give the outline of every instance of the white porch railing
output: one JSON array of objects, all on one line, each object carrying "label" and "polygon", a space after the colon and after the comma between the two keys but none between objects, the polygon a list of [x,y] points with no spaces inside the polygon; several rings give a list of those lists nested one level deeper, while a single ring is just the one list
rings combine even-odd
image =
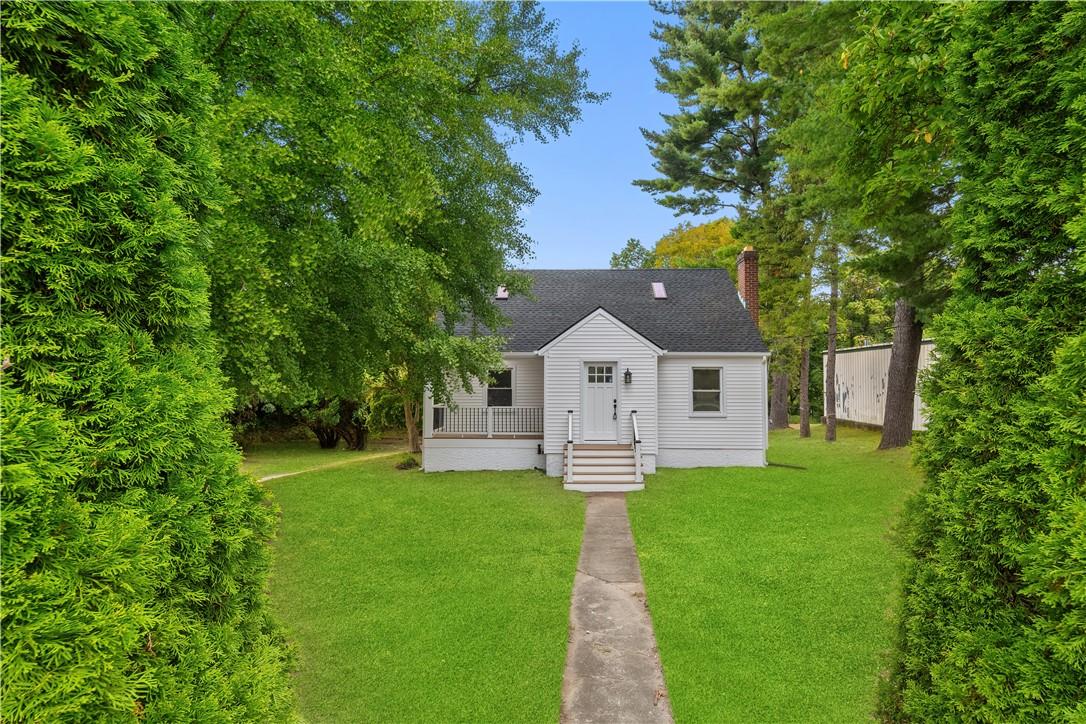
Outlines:
[{"label": "white porch railing", "polygon": [[568,419],[567,428],[566,460],[564,482],[568,483],[572,482],[573,474],[573,428],[574,424],[573,417],[573,410],[567,410],[567,417]]},{"label": "white porch railing", "polygon": [[460,434],[481,435],[488,437],[514,435],[541,435],[543,430],[543,408],[521,406],[515,407],[449,406],[434,406],[433,411],[433,435],[456,435]]}]

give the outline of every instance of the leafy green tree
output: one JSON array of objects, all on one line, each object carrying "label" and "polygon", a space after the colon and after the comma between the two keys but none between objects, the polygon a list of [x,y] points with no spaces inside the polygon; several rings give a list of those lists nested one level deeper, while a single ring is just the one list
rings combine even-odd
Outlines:
[{"label": "leafy green tree", "polygon": [[683,268],[698,267],[730,269],[734,275],[737,255],[743,245],[732,236],[733,221],[727,217],[695,225],[683,221],[659,239],[652,250],[647,249],[636,239],[629,239],[622,251],[611,255],[611,268]]},{"label": "leafy green tree", "polygon": [[[901,32],[931,7],[922,3],[795,3],[783,7],[761,6],[753,21],[763,49],[759,62],[779,86],[778,140],[788,176],[799,181],[795,204],[804,217],[818,222],[826,231],[814,256],[830,282],[841,274],[837,264],[846,257],[883,279],[900,301],[882,441],[884,447],[905,444],[911,436],[914,385],[923,327],[944,299],[950,267],[944,221],[953,200],[954,178],[948,162],[942,94],[937,74],[923,73],[923,68],[941,63],[940,28],[933,25],[924,36]],[[833,407],[828,412],[827,437],[833,437]],[[835,339],[829,343],[827,366],[833,366]],[[836,314],[836,304],[830,303],[829,314]]]},{"label": "leafy green tree", "polygon": [[875,275],[853,265],[846,264],[841,270],[840,281],[840,317],[841,327],[839,339],[844,346],[858,346],[890,342],[894,309],[893,288]]},{"label": "leafy green tree", "polygon": [[716,220],[696,225],[687,222],[681,223],[658,240],[653,253],[652,266],[661,267],[686,268],[697,267],[726,268],[732,271],[734,276],[737,256],[743,245],[732,236],[733,220],[726,218]]},{"label": "leafy green tree", "polygon": [[629,238],[622,250],[611,255],[610,265],[612,269],[635,269],[652,267],[653,253],[643,246],[637,238]]},{"label": "leafy green tree", "polygon": [[1086,291],[1086,43],[1086,6],[1074,3],[938,5],[905,32],[924,34],[943,29],[945,63],[921,71],[944,73],[948,123],[938,132],[949,134],[959,196],[952,215],[952,251],[959,260],[951,298],[931,329],[938,353],[924,391],[929,420],[920,455],[927,482],[908,513],[910,562],[906,577],[898,656],[882,706],[886,718],[916,721],[1079,721],[1086,717]]},{"label": "leafy green tree", "polygon": [[4,692],[0,715],[5,721],[177,721],[284,720],[291,710],[284,645],[266,606],[267,546],[274,518],[261,487],[238,471],[239,458],[222,418],[229,406],[208,321],[208,283],[201,258],[208,241],[200,224],[220,198],[208,136],[208,109],[213,82],[191,41],[192,7],[154,3],[7,3],[3,4],[3,324],[2,655]]},{"label": "leafy green tree", "polygon": [[781,188],[780,193],[766,199],[756,212],[743,216],[737,225],[736,234],[741,242],[752,243],[760,251],[760,326],[772,353],[770,364],[771,384],[769,419],[771,427],[788,428],[792,382],[799,379],[800,407],[806,407],[806,367],[813,323],[812,275],[813,255],[815,250],[813,228],[795,213],[794,196],[789,188]]},{"label": "leafy green tree", "polygon": [[508,158],[507,145],[526,133],[545,139],[565,132],[578,117],[580,104],[602,98],[588,90],[578,48],[559,50],[553,26],[536,4],[398,3],[314,3],[204,4],[201,48],[220,76],[216,139],[230,198],[211,250],[213,324],[223,341],[224,368],[244,403],[259,400],[330,410],[334,400],[360,402],[365,375],[406,368],[412,378],[405,411],[415,406],[426,383],[439,399],[447,393],[450,375],[435,364],[454,363],[451,377],[465,379],[488,368],[494,344],[455,339],[451,328],[457,319],[474,318],[482,330],[501,326],[493,298],[497,285],[523,288],[506,270],[530,248],[520,226],[520,209],[536,195],[525,170]]}]

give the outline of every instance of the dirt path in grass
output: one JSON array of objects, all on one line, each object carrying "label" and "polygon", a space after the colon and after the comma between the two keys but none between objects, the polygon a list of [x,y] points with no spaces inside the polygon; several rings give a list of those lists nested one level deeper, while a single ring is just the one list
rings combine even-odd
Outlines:
[{"label": "dirt path in grass", "polygon": [[671,724],[672,718],[636,553],[626,509],[625,494],[599,493],[588,495],[584,536],[571,600],[570,635],[562,691],[561,723],[566,724],[597,722],[643,724]]},{"label": "dirt path in grass", "polygon": [[258,482],[264,482],[287,477],[299,475],[311,472],[353,464],[366,462],[403,453],[403,451],[392,451],[394,452],[383,453],[348,459],[324,464],[301,470],[268,475],[258,478]]}]

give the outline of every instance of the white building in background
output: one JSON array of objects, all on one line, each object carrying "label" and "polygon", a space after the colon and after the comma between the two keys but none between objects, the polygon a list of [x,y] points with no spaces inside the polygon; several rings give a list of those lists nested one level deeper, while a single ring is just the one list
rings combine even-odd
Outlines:
[{"label": "white building in background", "polygon": [[[886,392],[892,344],[877,344],[868,346],[847,348],[837,350],[835,370],[836,412],[837,420],[881,427],[884,419]],[[922,430],[926,429],[926,416],[920,399],[919,384],[914,399],[913,430]],[[926,340],[921,343],[918,373],[923,372],[931,363],[934,346],[932,341]],[[826,367],[826,354],[823,352],[823,372]]]}]

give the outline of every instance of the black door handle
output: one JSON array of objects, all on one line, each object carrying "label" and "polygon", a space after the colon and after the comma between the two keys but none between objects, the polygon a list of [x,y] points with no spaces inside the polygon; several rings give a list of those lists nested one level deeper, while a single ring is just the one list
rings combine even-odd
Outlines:
[{"label": "black door handle", "polygon": [[613,420],[617,420],[617,398],[613,400]]}]

